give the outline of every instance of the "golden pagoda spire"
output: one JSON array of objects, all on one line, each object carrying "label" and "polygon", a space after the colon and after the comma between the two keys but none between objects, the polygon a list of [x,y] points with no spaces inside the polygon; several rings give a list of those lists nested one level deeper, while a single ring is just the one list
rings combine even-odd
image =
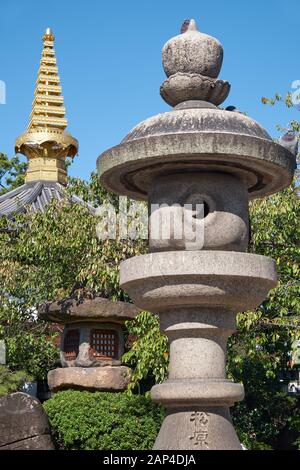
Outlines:
[{"label": "golden pagoda spire", "polygon": [[74,157],[78,151],[78,141],[65,132],[67,125],[67,120],[65,117],[65,110],[55,54],[54,47],[54,40],[55,38],[51,29],[47,28],[43,37],[43,49],[38,74],[28,129],[24,134],[17,138],[15,147],[16,151],[25,155],[28,159],[29,163],[26,178],[26,182],[43,180],[46,181],[56,181],[66,185],[67,182],[67,173],[65,167],[65,160],[67,156]]}]

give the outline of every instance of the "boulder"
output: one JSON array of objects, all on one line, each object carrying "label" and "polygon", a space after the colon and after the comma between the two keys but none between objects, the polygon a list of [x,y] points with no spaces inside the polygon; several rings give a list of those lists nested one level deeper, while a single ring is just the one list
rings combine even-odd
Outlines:
[{"label": "boulder", "polygon": [[0,450],[52,450],[54,447],[50,435],[50,429],[47,416],[39,400],[31,396],[24,393],[17,392],[0,398]]}]

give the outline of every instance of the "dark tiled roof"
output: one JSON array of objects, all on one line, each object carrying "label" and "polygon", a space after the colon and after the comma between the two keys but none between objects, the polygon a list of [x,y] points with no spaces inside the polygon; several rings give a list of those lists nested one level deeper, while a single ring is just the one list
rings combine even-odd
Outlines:
[{"label": "dark tiled roof", "polygon": [[17,213],[25,212],[26,210],[30,210],[34,212],[40,211],[44,211],[46,206],[53,199],[61,200],[68,199],[73,203],[81,204],[87,206],[92,213],[95,213],[95,208],[90,204],[85,203],[81,198],[75,195],[68,195],[64,187],[60,183],[43,181],[33,182],[27,183],[1,196],[0,197],[0,216],[5,215],[9,217]]}]

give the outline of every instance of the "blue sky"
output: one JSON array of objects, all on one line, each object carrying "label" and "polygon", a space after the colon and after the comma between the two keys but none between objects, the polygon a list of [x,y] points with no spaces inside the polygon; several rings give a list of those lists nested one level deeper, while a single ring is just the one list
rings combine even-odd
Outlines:
[{"label": "blue sky", "polygon": [[68,129],[80,142],[79,154],[70,169],[70,175],[86,178],[95,167],[96,158],[103,151],[119,142],[135,124],[152,115],[170,110],[160,97],[159,88],[165,76],[161,64],[161,48],[169,38],[179,33],[180,25],[185,18],[195,18],[200,30],[218,38],[224,46],[224,61],[220,77],[230,81],[232,88],[225,105],[233,104],[261,123],[274,138],[278,135],[275,126],[278,122],[285,126],[292,119],[300,119],[299,110],[287,110],[280,105],[273,108],[261,105],[260,98],[290,91],[292,81],[300,80],[299,57],[299,33],[300,29],[299,0],[246,0],[242,2],[237,0],[154,0],[146,2],[141,0],[113,0],[109,1],[93,0],[48,0],[1,0],[0,7],[1,27],[0,31],[1,55],[0,79],[7,83],[7,103],[0,106],[0,150],[12,156],[16,136],[24,131],[27,127],[41,53],[42,43],[41,38],[46,27],[51,26],[56,37],[56,52],[69,124]]}]

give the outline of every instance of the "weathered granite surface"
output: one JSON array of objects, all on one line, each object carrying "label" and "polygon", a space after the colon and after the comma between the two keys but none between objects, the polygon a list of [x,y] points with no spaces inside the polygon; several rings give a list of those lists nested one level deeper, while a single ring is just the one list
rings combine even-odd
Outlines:
[{"label": "weathered granite surface", "polygon": [[0,398],[0,450],[52,450],[54,447],[50,435],[50,430],[47,416],[40,402],[35,398],[24,393],[17,392]]},{"label": "weathered granite surface", "polygon": [[39,314],[45,318],[60,323],[66,323],[70,321],[79,321],[93,319],[108,319],[125,321],[134,318],[140,311],[137,307],[132,304],[118,301],[114,302],[105,298],[97,297],[93,299],[86,299],[78,301],[74,299],[67,299],[57,302],[46,303],[39,308]]},{"label": "weathered granite surface", "polygon": [[158,178],[153,184],[149,194],[150,213],[149,228],[149,241],[150,251],[183,250],[210,250],[247,251],[249,238],[248,203],[248,193],[244,184],[237,178],[228,174],[208,173],[180,173]]},{"label": "weathered granite surface", "polygon": [[160,312],[165,310],[189,306],[206,307],[212,306],[232,309],[235,312],[248,310],[257,306],[264,300],[268,291],[276,286],[277,280],[275,261],[265,256],[236,252],[202,251],[174,251],[153,253],[128,259],[120,265],[120,284],[124,290],[128,292],[133,300],[140,308],[154,312]]},{"label": "weathered granite surface", "polygon": [[[295,158],[293,154],[275,142],[257,122],[241,113],[216,108],[228,94],[230,84],[217,79],[222,62],[222,48],[218,41],[198,32],[194,20],[185,20],[181,34],[167,42],[163,50],[163,65],[168,77],[161,87],[161,94],[167,102],[175,107],[173,111],[156,115],[135,126],[120,144],[103,153],[97,160],[100,181],[110,191],[136,199],[148,199],[150,215],[150,254],[131,258],[121,264],[120,283],[138,307],[159,314],[161,330],[168,336],[170,347],[169,379],[151,389],[152,399],[167,406],[167,414],[154,446],[158,450],[238,450],[242,449],[230,419],[229,407],[244,397],[243,385],[227,381],[225,372],[227,339],[236,330],[236,313],[255,308],[266,298],[268,291],[277,285],[275,262],[267,257],[245,253],[249,237],[248,199],[272,194],[286,187],[292,180],[295,167]],[[186,233],[180,238],[174,236],[185,215],[191,215]],[[173,217],[174,225],[166,238],[162,235],[168,215]],[[198,203],[203,204],[203,220],[197,220]],[[197,228],[204,236],[192,240]],[[193,204],[189,209],[183,206],[187,203]],[[151,203],[158,204],[153,212]]]},{"label": "weathered granite surface", "polygon": [[[232,425],[230,414],[227,407],[202,407],[192,406],[194,407],[176,408],[169,408],[166,416],[155,443],[154,450],[190,450],[194,451],[211,450],[242,450],[240,443]],[[172,440],[169,439],[172,434]]]},{"label": "weathered granite surface", "polygon": [[167,381],[152,388],[151,395],[153,400],[166,406],[167,414],[153,449],[192,449],[197,450],[242,449],[232,426],[228,408],[244,397],[243,386],[226,380],[226,349],[227,339],[236,330],[236,312],[256,307],[266,296],[268,290],[276,286],[276,275],[275,262],[267,257],[239,252],[213,251],[172,251],[153,253],[129,259],[121,264],[120,277],[121,286],[128,292],[138,306],[159,314],[161,330],[168,336],[170,347],[169,377]]},{"label": "weathered granite surface", "polygon": [[81,389],[95,391],[122,391],[126,389],[129,383],[131,371],[128,367],[124,366],[108,367],[91,367],[87,368],[81,367],[74,367],[60,368],[53,370],[48,373],[48,384],[51,390],[54,392],[65,389]]},{"label": "weathered granite surface", "polygon": [[273,141],[266,131],[254,120],[242,114],[219,109],[197,108],[175,109],[171,112],[159,114],[144,121],[131,130],[122,143],[104,152],[96,161],[102,184],[112,192],[136,199],[147,199],[153,182],[160,176],[173,173],[203,171],[229,173],[237,176],[246,184],[250,198],[265,196],[280,190],[288,185],[292,180],[295,167],[295,156],[285,148]]},{"label": "weathered granite surface", "polygon": [[220,42],[215,38],[199,31],[194,20],[191,20],[188,28],[185,33],[176,36],[167,41],[162,50],[162,61],[165,72],[168,77],[178,72],[195,73],[215,78],[219,75],[223,60],[223,48]]},{"label": "weathered granite surface", "polygon": [[221,104],[227,97],[230,91],[230,84],[226,81],[215,79],[198,74],[177,72],[179,73],[172,75],[163,82],[160,88],[161,97],[171,106],[175,106],[183,102],[193,100],[202,100],[210,102],[217,106]]}]

